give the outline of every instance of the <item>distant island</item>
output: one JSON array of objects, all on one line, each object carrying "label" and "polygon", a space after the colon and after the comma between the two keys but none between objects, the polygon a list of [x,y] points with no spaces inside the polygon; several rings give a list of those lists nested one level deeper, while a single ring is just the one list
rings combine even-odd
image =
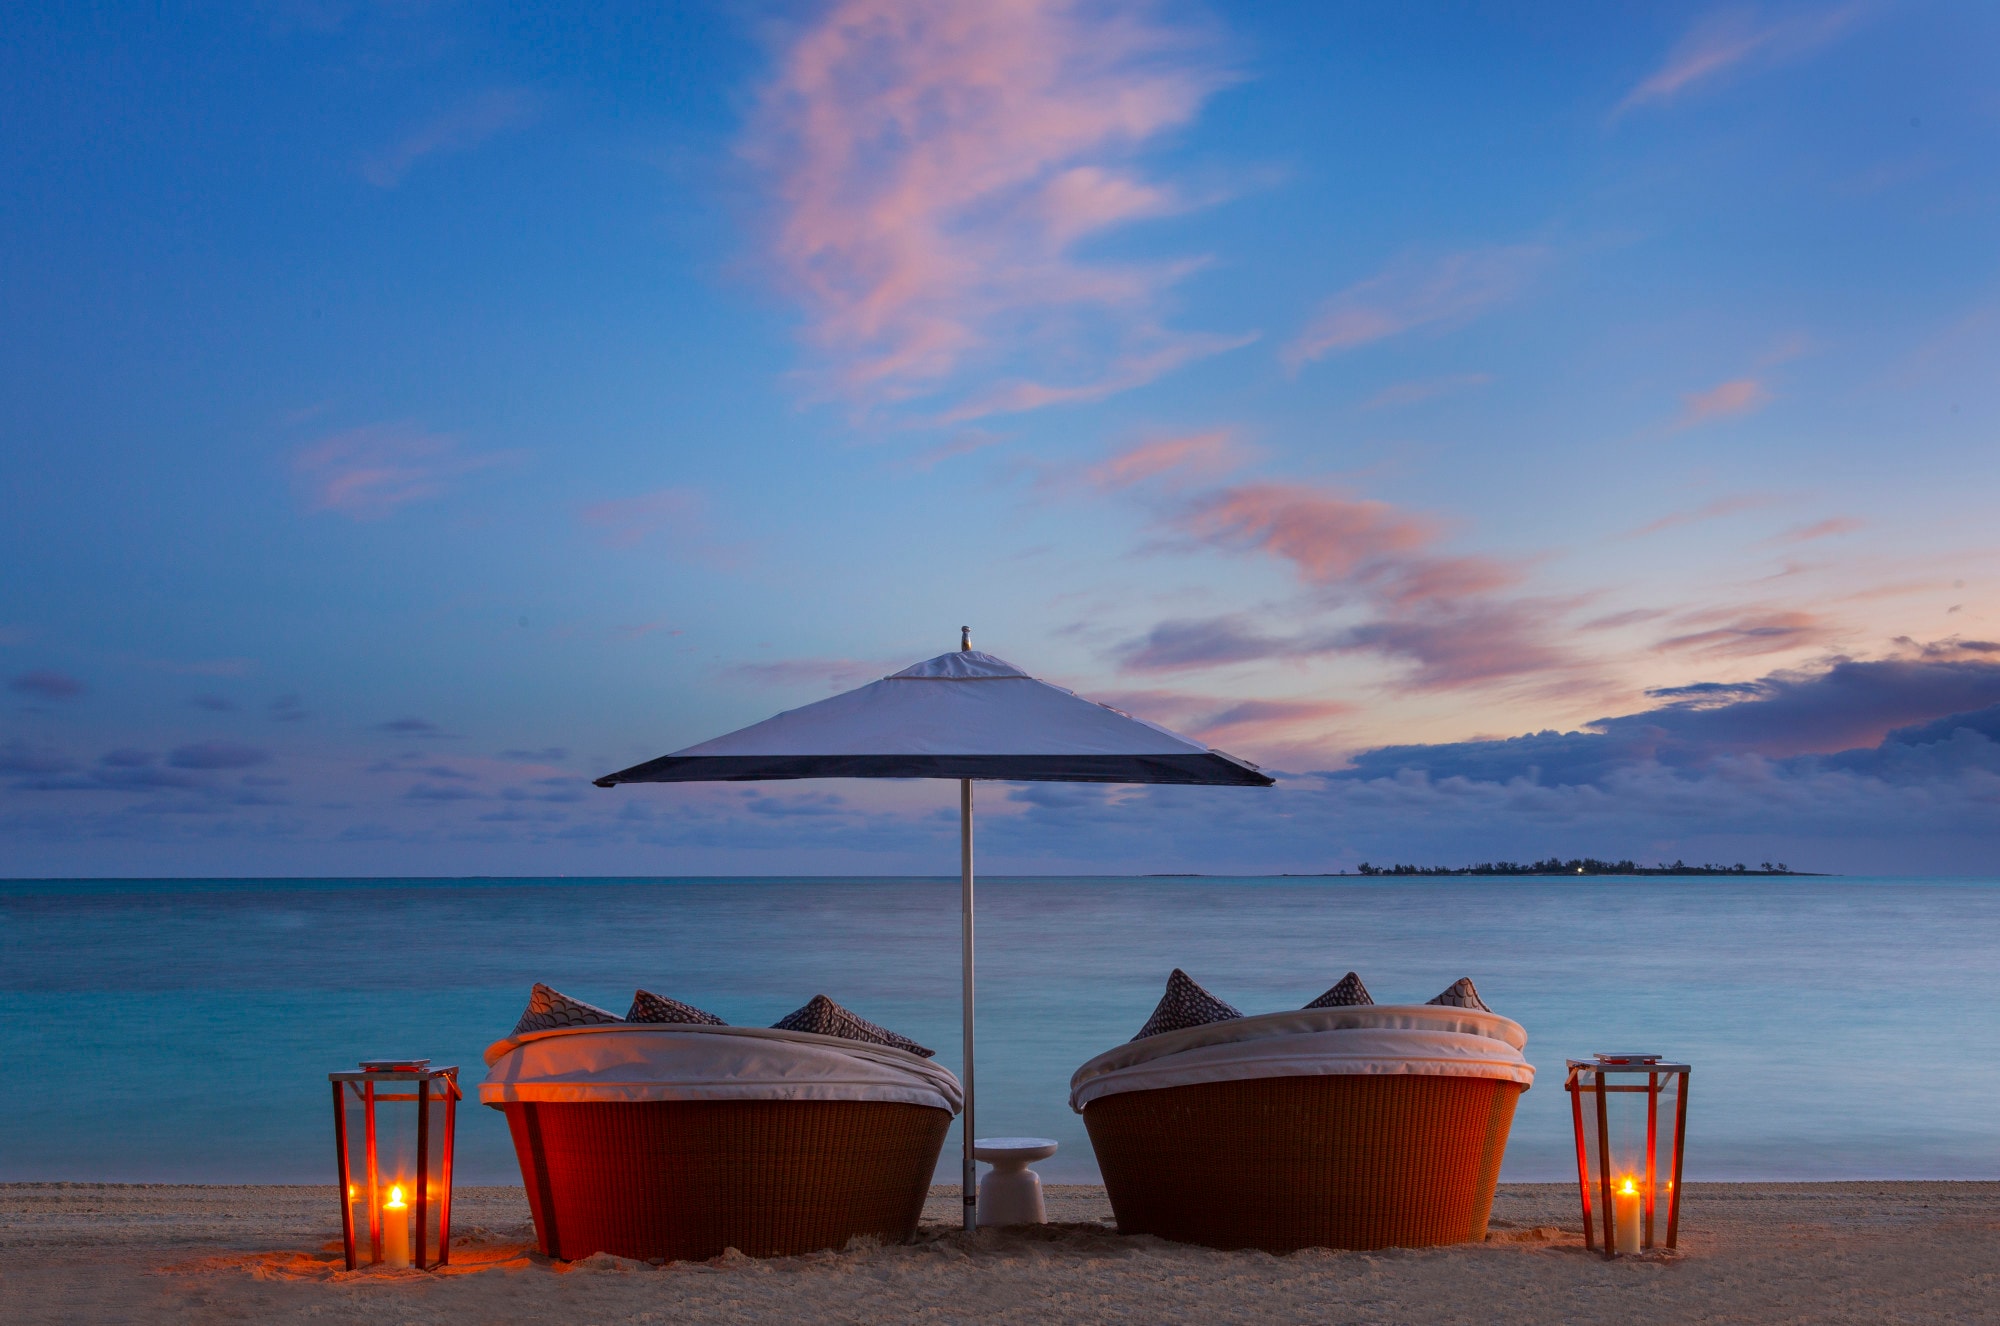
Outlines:
[{"label": "distant island", "polygon": [[1407,864],[1377,866],[1362,861],[1354,873],[1365,876],[1556,876],[1560,875],[1659,876],[1783,876],[1808,875],[1816,872],[1793,871],[1786,863],[1764,861],[1755,869],[1743,863],[1690,865],[1678,859],[1673,864],[1659,863],[1651,867],[1640,866],[1632,860],[1607,861],[1594,858],[1560,859],[1555,857],[1526,864],[1504,861],[1459,867],[1423,867]]}]

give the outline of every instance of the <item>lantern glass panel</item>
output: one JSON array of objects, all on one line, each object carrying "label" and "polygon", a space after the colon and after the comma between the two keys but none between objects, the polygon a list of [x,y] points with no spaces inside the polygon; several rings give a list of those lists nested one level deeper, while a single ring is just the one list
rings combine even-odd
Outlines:
[{"label": "lantern glass panel", "polygon": [[455,1069],[367,1072],[336,1075],[342,1114],[348,1211],[356,1266],[378,1264],[427,1268],[444,1262],[449,1232],[450,1169],[456,1096]]},{"label": "lantern glass panel", "polygon": [[1607,1252],[1630,1252],[1658,1246],[1672,1246],[1677,1230],[1676,1152],[1680,1143],[1681,1099],[1686,1087],[1686,1067],[1655,1062],[1571,1063],[1578,1100],[1583,1196],[1594,1238],[1605,1238]]}]

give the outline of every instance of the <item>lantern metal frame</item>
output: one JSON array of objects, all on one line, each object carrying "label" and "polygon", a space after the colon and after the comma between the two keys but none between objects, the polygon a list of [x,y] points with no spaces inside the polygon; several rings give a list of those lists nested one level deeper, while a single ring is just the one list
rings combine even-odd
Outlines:
[{"label": "lantern metal frame", "polygon": [[[1631,1053],[1599,1053],[1589,1060],[1568,1060],[1565,1087],[1571,1098],[1577,1155],[1579,1189],[1587,1251],[1599,1249],[1599,1236],[1593,1216],[1592,1188],[1597,1187],[1602,1226],[1601,1247],[1606,1259],[1618,1257],[1614,1231],[1609,1094],[1646,1094],[1645,1180],[1640,1245],[1642,1251],[1654,1248],[1658,1183],[1657,1161],[1660,1095],[1671,1085],[1662,1079],[1675,1079],[1672,1173],[1667,1190],[1667,1209],[1664,1248],[1677,1248],[1690,1065],[1662,1062],[1659,1055]],[[1593,1182],[1584,1098],[1593,1095],[1597,1173]],[[1625,1075],[1645,1081],[1614,1082],[1611,1075]]]},{"label": "lantern metal frame", "polygon": [[[359,1069],[328,1073],[332,1095],[346,1269],[357,1270],[357,1246],[347,1113],[351,1098],[360,1104],[364,1123],[364,1149],[368,1188],[368,1264],[383,1260],[383,1232],[379,1197],[377,1104],[412,1102],[416,1105],[416,1179],[413,1185],[410,1266],[420,1270],[448,1264],[456,1105],[463,1098],[457,1080],[458,1066],[434,1068],[425,1060],[363,1061]],[[438,1191],[438,1247],[427,1247],[432,1104],[442,1105]],[[395,1090],[395,1084],[412,1084],[413,1090]]]}]

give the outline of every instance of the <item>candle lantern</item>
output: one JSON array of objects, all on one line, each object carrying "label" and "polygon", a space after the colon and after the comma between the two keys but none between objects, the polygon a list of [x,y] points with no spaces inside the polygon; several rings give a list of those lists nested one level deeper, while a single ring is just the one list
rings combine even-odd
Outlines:
[{"label": "candle lantern", "polygon": [[1598,1054],[1588,1061],[1568,1060],[1566,1087],[1572,1101],[1582,1213],[1587,1249],[1601,1248],[1607,1258],[1658,1247],[1677,1247],[1689,1065],[1663,1063],[1656,1054]]},{"label": "candle lantern", "polygon": [[460,1097],[456,1067],[432,1068],[429,1060],[363,1061],[357,1070],[330,1073],[347,1270],[379,1263],[389,1267],[428,1269],[448,1262],[455,1109]]}]

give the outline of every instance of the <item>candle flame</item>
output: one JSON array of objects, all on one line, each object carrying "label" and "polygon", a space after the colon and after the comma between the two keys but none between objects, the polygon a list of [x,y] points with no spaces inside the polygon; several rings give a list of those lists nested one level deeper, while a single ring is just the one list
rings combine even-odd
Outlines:
[{"label": "candle flame", "polygon": [[391,1186],[390,1195],[385,1205],[385,1209],[401,1209],[405,1207],[405,1203],[402,1186]]},{"label": "candle flame", "polygon": [[1624,1177],[1617,1191],[1619,1195],[1624,1196],[1637,1195],[1638,1191],[1634,1178],[1628,1175]]}]

